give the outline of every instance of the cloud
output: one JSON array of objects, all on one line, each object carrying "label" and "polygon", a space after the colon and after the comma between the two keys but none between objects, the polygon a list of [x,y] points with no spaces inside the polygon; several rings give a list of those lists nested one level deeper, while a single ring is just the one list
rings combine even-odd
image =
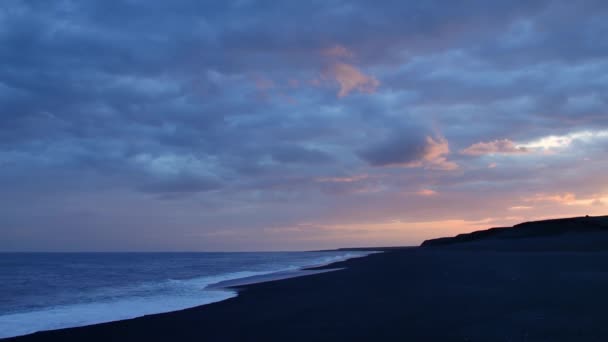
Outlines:
[{"label": "cloud", "polygon": [[434,138],[428,135],[422,139],[411,136],[397,136],[370,147],[358,154],[370,164],[374,166],[397,166],[414,168],[417,167],[424,167],[429,169],[444,170],[454,170],[458,168],[457,164],[447,160],[447,156],[450,152],[448,141],[442,137]]},{"label": "cloud", "polygon": [[321,177],[316,179],[317,182],[322,182],[322,183],[326,182],[333,183],[348,183],[357,182],[369,178],[369,175],[365,174],[360,174],[362,175],[357,175],[341,177]]},{"label": "cloud", "polygon": [[506,139],[496,140],[488,142],[482,142],[476,143],[462,150],[461,153],[466,155],[473,156],[478,156],[498,154],[523,154],[531,152],[525,147],[516,145],[513,141]]},{"label": "cloud", "polygon": [[576,195],[573,193],[564,193],[562,194],[537,194],[531,197],[527,197],[523,199],[526,202],[553,202],[563,204],[568,204],[576,202]]},{"label": "cloud", "polygon": [[259,90],[264,91],[275,87],[275,83],[271,80],[257,75],[254,79],[255,83],[255,87]]},{"label": "cloud", "polygon": [[380,82],[372,76],[365,75],[355,67],[349,64],[339,62],[334,64],[324,73],[324,77],[335,80],[339,84],[340,88],[338,93],[338,97],[345,97],[354,90],[364,93],[374,93],[380,84]]},{"label": "cloud", "polygon": [[526,143],[522,144],[522,148],[531,149],[540,149],[544,150],[561,149],[569,147],[575,142],[590,143],[596,142],[599,140],[608,140],[608,130],[587,130],[583,131],[574,132],[563,135],[552,135],[539,138]]},{"label": "cloud", "polygon": [[608,198],[605,194],[590,194],[589,196],[582,198],[577,197],[574,193],[566,192],[567,193],[548,194],[544,193],[536,194],[534,196],[522,198],[524,202],[536,202],[543,203],[541,202],[555,203],[563,205],[576,206],[602,206]]},{"label": "cloud", "polygon": [[336,58],[349,58],[354,56],[353,52],[349,50],[345,47],[341,45],[335,45],[328,48],[323,49],[321,52],[323,55]]},{"label": "cloud", "polygon": [[160,194],[164,196],[174,194],[172,195],[183,194],[193,194],[195,193],[216,190],[222,187],[222,184],[216,179],[201,177],[190,175],[182,175],[178,177],[160,178],[150,179],[137,187],[138,190],[149,193]]},{"label": "cloud", "polygon": [[510,210],[518,211],[521,210],[530,210],[534,208],[531,206],[513,206],[508,209]]},{"label": "cloud", "polygon": [[440,137],[436,140],[429,136],[426,139],[427,144],[425,153],[423,157],[422,164],[428,168],[448,171],[458,169],[458,165],[455,163],[447,160],[447,156],[450,152],[448,141],[444,138]]},{"label": "cloud", "polygon": [[437,191],[430,189],[422,189],[418,191],[417,194],[423,196],[434,196],[438,194]]},{"label": "cloud", "polygon": [[411,166],[415,164],[419,164],[426,154],[426,141],[420,137],[409,135],[407,132],[402,135],[398,135],[375,144],[360,152],[359,156],[373,166],[390,166],[394,165]]},{"label": "cloud", "polygon": [[275,148],[271,153],[272,158],[280,162],[285,163],[319,164],[331,162],[333,159],[331,155],[321,150],[303,147],[295,145],[285,145]]}]

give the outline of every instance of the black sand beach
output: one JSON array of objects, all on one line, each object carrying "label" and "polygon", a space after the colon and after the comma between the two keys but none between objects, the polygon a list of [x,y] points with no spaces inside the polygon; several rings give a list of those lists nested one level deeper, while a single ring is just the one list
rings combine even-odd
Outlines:
[{"label": "black sand beach", "polygon": [[590,238],[573,239],[572,234],[552,236],[554,240],[562,236],[562,243],[544,245],[540,239],[527,244],[528,248],[520,249],[521,241],[509,240],[497,248],[457,248],[448,246],[388,249],[381,253],[324,266],[343,270],[284,280],[241,286],[239,296],[225,301],[181,311],[91,326],[38,333],[8,340],[21,342],[32,341],[608,341],[608,248],[590,248],[588,252],[581,243],[571,249],[565,247],[568,240],[585,241],[590,245],[606,232],[599,231],[587,232]]}]

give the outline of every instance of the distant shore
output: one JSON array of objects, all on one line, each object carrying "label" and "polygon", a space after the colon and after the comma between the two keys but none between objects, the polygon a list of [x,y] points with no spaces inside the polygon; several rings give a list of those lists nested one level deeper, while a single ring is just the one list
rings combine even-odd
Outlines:
[{"label": "distant shore", "polygon": [[[457,248],[440,246],[411,248],[389,248],[380,253],[323,266],[313,270],[341,269],[306,276],[253,284],[236,284],[239,296],[220,302],[180,311],[84,327],[50,331],[9,339],[8,341],[294,341],[608,341],[608,327],[605,323],[605,313],[608,306],[608,248],[583,250],[580,241],[576,240],[577,250],[564,248],[573,235],[571,231],[561,234],[563,244],[555,244],[556,236],[543,248],[542,237],[536,236],[533,250],[519,250],[516,240],[510,239],[498,249],[493,248],[495,241],[482,248],[484,243],[477,240],[475,248]],[[595,240],[604,233],[600,230],[590,232]]]}]

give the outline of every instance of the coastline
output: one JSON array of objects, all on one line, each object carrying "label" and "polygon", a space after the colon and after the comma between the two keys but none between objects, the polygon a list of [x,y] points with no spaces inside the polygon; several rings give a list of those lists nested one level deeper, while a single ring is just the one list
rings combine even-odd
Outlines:
[{"label": "coastline", "polygon": [[[300,253],[340,252],[340,254],[327,256],[321,255],[306,264],[278,268],[273,271],[250,271],[204,276],[198,278],[185,280],[199,282],[204,278],[211,279],[216,278],[215,282],[209,282],[200,289],[202,295],[198,304],[191,303],[190,305],[182,301],[174,302],[165,302],[169,305],[165,308],[159,307],[151,308],[158,300],[154,298],[140,300],[135,298],[136,302],[132,305],[143,305],[144,309],[135,309],[141,314],[132,314],[133,309],[127,308],[122,305],[115,309],[120,310],[127,309],[122,314],[109,316],[107,314],[116,303],[94,303],[86,304],[92,310],[96,310],[107,313],[92,320],[88,319],[75,324],[69,322],[65,323],[53,324],[36,324],[32,327],[24,329],[20,322],[28,323],[32,314],[37,316],[38,312],[22,312],[10,313],[4,316],[5,320],[3,326],[8,330],[0,331],[0,341],[23,337],[34,334],[62,330],[80,328],[136,319],[154,315],[167,314],[220,302],[238,296],[242,286],[275,281],[340,270],[340,268],[332,269],[319,269],[329,265],[355,258],[363,257],[376,252],[368,249],[341,249],[318,251],[305,251]],[[61,307],[52,307],[39,312],[45,315],[51,314],[59,317],[68,313]],[[47,320],[40,317],[38,321],[42,322]],[[14,331],[14,334],[6,334],[7,331]]]},{"label": "coastline", "polygon": [[341,249],[313,251],[314,252],[349,252],[349,251],[366,253],[366,254],[344,257],[344,259],[318,264],[309,265],[296,270],[280,271],[270,273],[222,281],[208,285],[205,289],[207,290],[221,289],[232,290],[238,293],[238,289],[248,285],[252,285],[262,283],[289,279],[342,270],[344,268],[335,268],[330,266],[338,263],[350,260],[369,256],[370,255],[383,252],[383,250],[367,248],[361,248],[357,249]]},{"label": "coastline", "polygon": [[6,341],[168,341],[354,341],[389,340],[431,341],[604,341],[608,339],[608,330],[603,317],[608,301],[605,291],[608,286],[608,252],[519,251],[467,250],[415,247],[394,249],[321,267],[317,269],[343,268],[336,272],[326,272],[301,277],[237,286],[238,296],[223,301],[184,310],[83,327],[49,331],[9,339]]},{"label": "coastline", "polygon": [[335,269],[315,270],[304,269],[295,271],[277,272],[263,275],[253,276],[223,281],[209,285],[204,289],[208,290],[223,289],[234,290],[238,292],[238,288],[242,287],[246,285],[250,285],[267,282],[276,281],[324,273],[342,270],[342,268],[333,268]]}]

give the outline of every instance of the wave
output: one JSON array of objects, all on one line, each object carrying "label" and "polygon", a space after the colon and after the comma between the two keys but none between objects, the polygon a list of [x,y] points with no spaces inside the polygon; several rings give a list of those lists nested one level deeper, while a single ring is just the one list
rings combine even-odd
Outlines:
[{"label": "wave", "polygon": [[151,282],[129,286],[99,289],[86,301],[55,306],[23,312],[17,312],[0,315],[0,338],[18,336],[41,331],[81,326],[134,318],[146,315],[176,311],[225,300],[237,296],[236,292],[230,289],[209,287],[210,285],[238,279],[294,271],[309,267],[316,267],[367,255],[370,252],[348,252],[344,254],[316,258],[302,264],[292,265],[276,264],[271,270],[263,271],[241,271],[209,276],[204,276],[187,279],[169,279],[158,282]]}]

